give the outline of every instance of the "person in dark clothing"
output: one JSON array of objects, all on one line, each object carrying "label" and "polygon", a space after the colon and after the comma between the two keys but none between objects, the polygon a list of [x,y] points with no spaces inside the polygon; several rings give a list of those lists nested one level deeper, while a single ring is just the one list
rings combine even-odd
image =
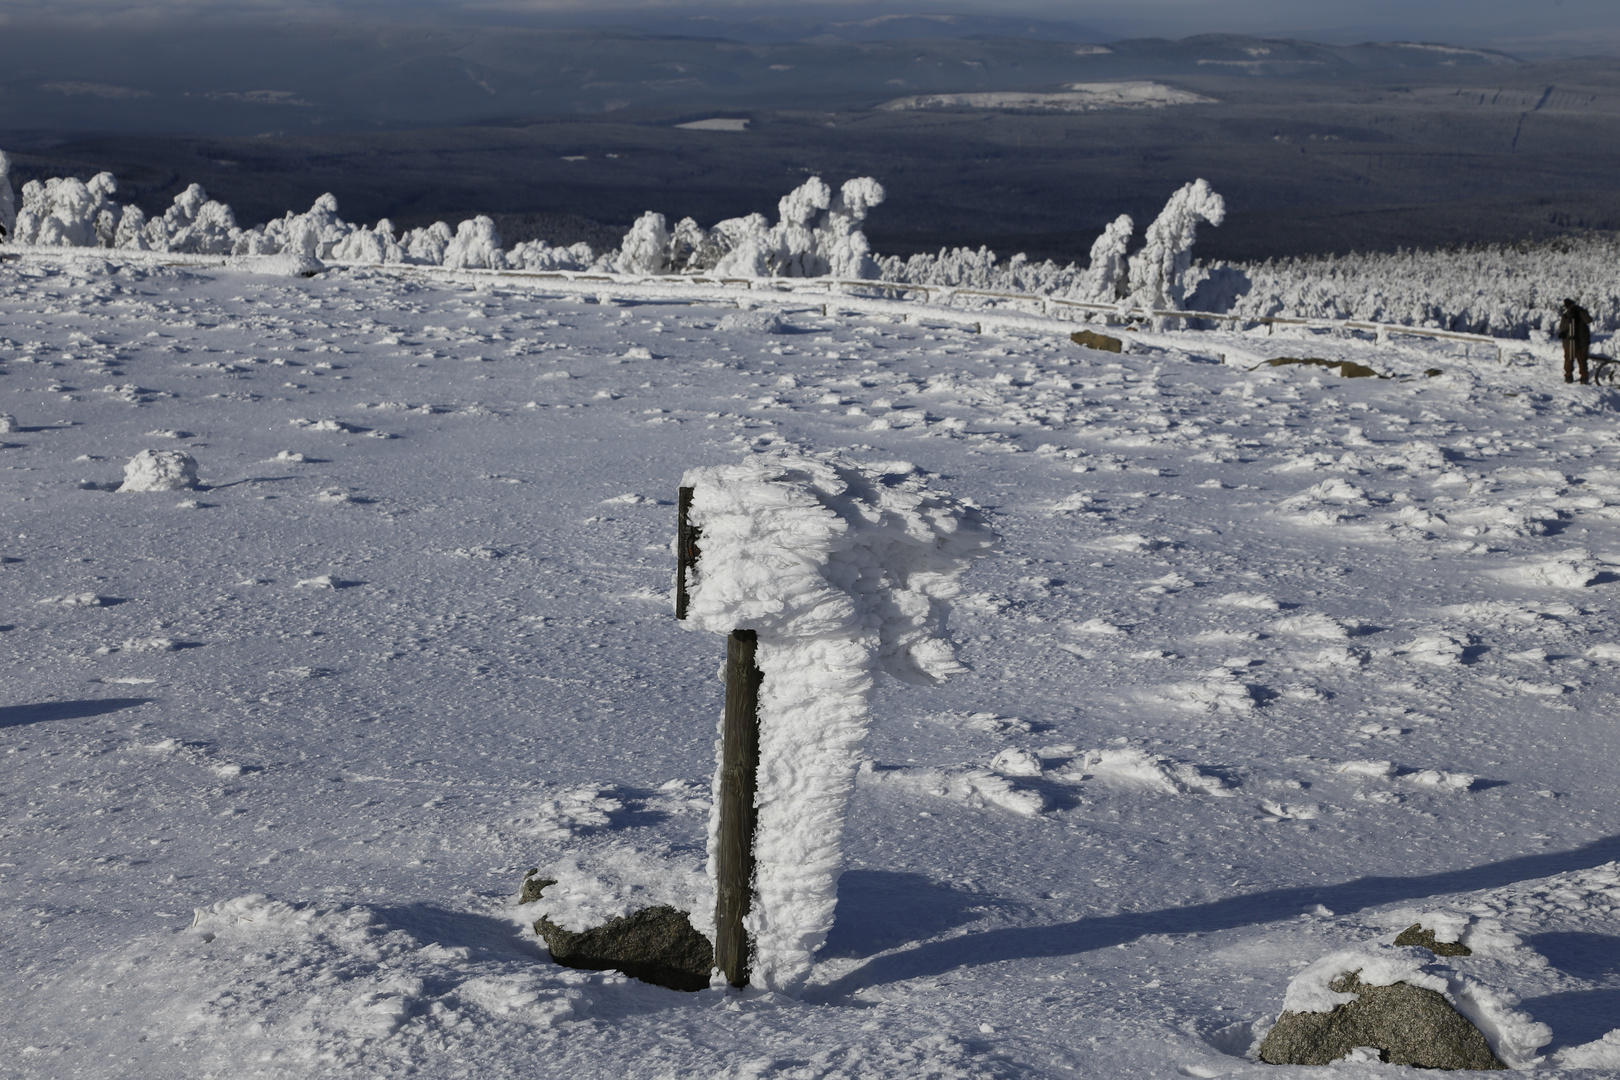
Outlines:
[{"label": "person in dark clothing", "polygon": [[1558,334],[1564,345],[1564,376],[1566,383],[1574,381],[1574,370],[1578,363],[1581,384],[1589,384],[1588,363],[1591,337],[1590,326],[1590,314],[1573,300],[1567,298],[1562,301]]}]

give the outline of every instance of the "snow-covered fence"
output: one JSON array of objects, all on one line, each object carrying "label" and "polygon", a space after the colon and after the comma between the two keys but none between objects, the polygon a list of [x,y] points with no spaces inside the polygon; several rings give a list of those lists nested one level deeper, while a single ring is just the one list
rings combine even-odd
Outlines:
[{"label": "snow-covered fence", "polygon": [[929,488],[910,470],[885,473],[866,470],[838,456],[760,455],[735,465],[692,469],[683,478],[677,606],[687,626],[728,635],[727,696],[709,837],[709,869],[716,886],[715,961],[730,983],[795,993],[809,973],[813,955],[832,926],[846,809],[859,763],[854,750],[867,734],[875,675],[882,671],[908,682],[932,685],[960,669],[945,626],[950,600],[969,561],[991,549],[996,537],[974,509]]}]

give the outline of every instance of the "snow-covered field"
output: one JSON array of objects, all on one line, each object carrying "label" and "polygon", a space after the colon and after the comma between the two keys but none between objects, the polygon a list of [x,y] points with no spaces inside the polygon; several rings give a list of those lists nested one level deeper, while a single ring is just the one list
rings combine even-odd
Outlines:
[{"label": "snow-covered field", "polygon": [[[1620,903],[1620,805],[1612,699],[1620,683],[1620,465],[1613,436],[1620,394],[1564,384],[1546,355],[1499,365],[1438,346],[1264,333],[1136,333],[1122,356],[1077,348],[1061,325],[996,335],[785,304],[780,310],[542,291],[563,285],[352,268],[298,277],[26,256],[0,266],[0,422],[6,699],[0,708],[2,1074],[35,1077],[1059,1077],[1295,1075],[1245,1057],[1297,971],[1326,953],[1388,940],[1425,910],[1467,915],[1477,950],[1456,967],[1510,994],[1552,1037],[1518,1058],[1538,1070],[1619,1069]],[[986,511],[1004,543],[970,571],[951,623],[969,672],[938,688],[883,683],[848,826],[836,924],[802,996],[677,992],[551,964],[514,901],[524,870],[579,862],[699,895],[722,643],[671,618],[673,503],[682,472],[774,448],[837,451],[896,476],[913,471]],[[115,493],[139,451],[184,451],[199,463],[196,490]],[[1346,379],[1321,366],[1253,366],[1280,356],[1358,361],[1391,378]],[[1377,1063],[1340,1065],[1343,1075],[1385,1075]]]},{"label": "snow-covered field", "polygon": [[948,93],[902,97],[882,104],[877,108],[893,111],[961,108],[1077,112],[1122,108],[1160,108],[1176,105],[1214,103],[1212,98],[1149,81],[1069,84],[1064,92],[1046,93],[1002,91],[970,93]]}]

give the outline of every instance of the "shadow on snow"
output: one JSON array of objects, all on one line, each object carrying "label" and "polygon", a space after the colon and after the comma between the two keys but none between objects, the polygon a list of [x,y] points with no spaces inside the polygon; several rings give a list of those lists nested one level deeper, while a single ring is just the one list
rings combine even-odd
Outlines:
[{"label": "shadow on snow", "polygon": [[72,720],[102,715],[149,703],[156,699],[146,698],[105,698],[0,707],[0,729],[20,726],[52,720]]},{"label": "shadow on snow", "polygon": [[1610,836],[1571,851],[1520,856],[1476,867],[1409,877],[1365,877],[1337,885],[1284,888],[1181,907],[1087,918],[1049,926],[1001,928],[928,942],[908,950],[878,957],[805,997],[810,1000],[832,1002],[867,987],[941,975],[949,971],[1010,961],[1075,955],[1127,943],[1151,934],[1181,935],[1213,932],[1292,919],[1315,904],[1323,904],[1339,914],[1437,895],[1494,888],[1529,879],[1593,867],[1620,858],[1620,836]]}]

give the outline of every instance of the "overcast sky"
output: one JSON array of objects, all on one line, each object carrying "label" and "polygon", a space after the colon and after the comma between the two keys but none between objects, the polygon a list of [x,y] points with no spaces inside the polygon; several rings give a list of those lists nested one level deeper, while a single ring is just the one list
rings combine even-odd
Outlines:
[{"label": "overcast sky", "polygon": [[595,0],[0,0],[0,20],[117,19],[176,14],[214,19],[332,17],[417,21],[546,23],[557,20],[622,22],[632,12],[645,17],[709,14],[745,18],[761,14],[857,20],[894,12],[946,12],[1032,16],[1083,23],[1111,36],[1180,36],[1217,31],[1309,37],[1325,40],[1440,40],[1460,43],[1567,42],[1570,51],[1581,51],[1582,45],[1620,39],[1620,3],[1615,0],[1351,0],[1147,0],[990,2],[838,0],[815,4],[777,0],[647,0],[638,3]]}]

